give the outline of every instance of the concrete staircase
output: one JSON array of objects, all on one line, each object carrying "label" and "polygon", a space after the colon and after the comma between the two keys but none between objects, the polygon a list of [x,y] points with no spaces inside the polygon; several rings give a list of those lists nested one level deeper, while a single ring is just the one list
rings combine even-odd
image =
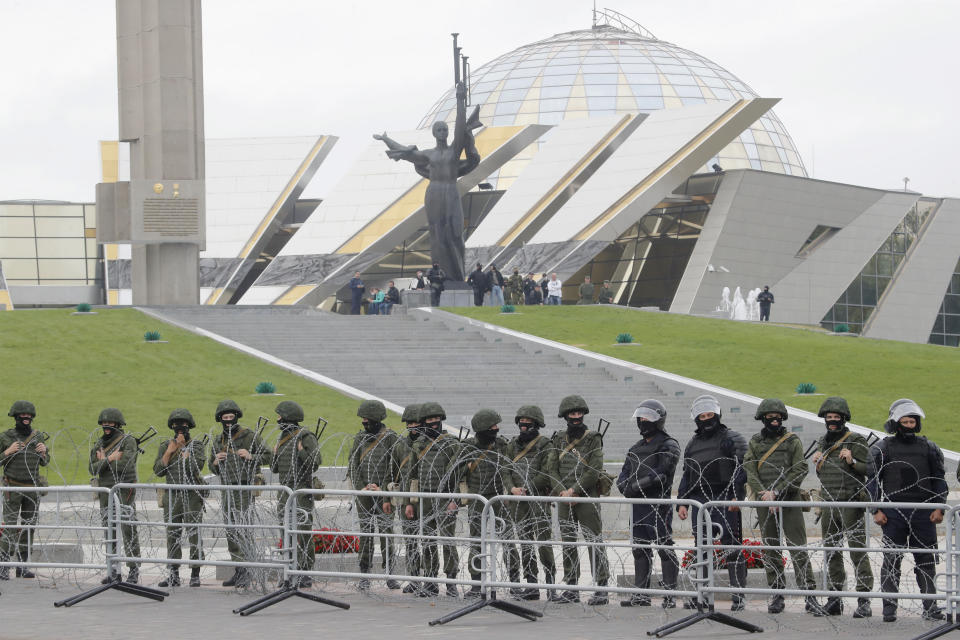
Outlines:
[{"label": "concrete staircase", "polygon": [[[659,398],[669,409],[668,431],[684,445],[691,437],[694,425],[688,413],[691,401],[706,390],[590,356],[487,328],[451,313],[413,309],[405,316],[343,316],[302,308],[254,307],[155,307],[151,311],[177,323],[199,327],[334,379],[400,405],[435,400],[442,404],[453,427],[468,424],[470,415],[484,406],[498,410],[505,419],[500,428],[506,437],[518,433],[512,419],[518,406],[537,403],[544,411],[548,433],[565,427],[555,413],[562,397],[574,393],[582,395],[592,407],[587,422],[594,429],[600,416],[612,422],[604,442],[608,461],[622,460],[626,451],[639,437],[632,413],[641,399]],[[752,408],[738,398],[720,396],[726,424],[749,435],[756,431]]]}]

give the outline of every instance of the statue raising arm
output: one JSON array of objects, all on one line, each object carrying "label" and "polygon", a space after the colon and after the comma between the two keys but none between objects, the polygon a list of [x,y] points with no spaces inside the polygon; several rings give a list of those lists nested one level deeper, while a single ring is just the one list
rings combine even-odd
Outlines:
[{"label": "statue raising arm", "polygon": [[429,159],[427,155],[418,149],[416,145],[403,145],[390,138],[385,131],[383,134],[374,134],[372,138],[384,142],[388,148],[386,152],[387,156],[395,161],[406,160],[412,163],[417,173],[423,177],[429,179]]}]

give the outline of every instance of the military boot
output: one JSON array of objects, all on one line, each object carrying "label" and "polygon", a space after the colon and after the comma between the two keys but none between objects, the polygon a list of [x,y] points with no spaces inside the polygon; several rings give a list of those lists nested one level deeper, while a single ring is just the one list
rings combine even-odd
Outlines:
[{"label": "military boot", "polygon": [[200,567],[191,567],[191,575],[189,583],[189,587],[197,587],[201,586],[200,575]]},{"label": "military boot", "polygon": [[[446,596],[454,598],[459,598],[459,591],[457,585],[452,583],[446,583]],[[450,579],[454,579],[457,577],[455,575],[451,576],[446,576]]]},{"label": "military boot", "polygon": [[[514,598],[518,600],[531,601],[540,599],[540,594],[537,588],[526,588],[517,589],[515,594],[513,589],[511,592]],[[538,581],[537,576],[532,574],[527,574],[525,577],[527,584],[533,584]]]},{"label": "military boot", "polygon": [[[588,601],[588,606],[603,606],[609,604],[609,599],[607,591],[596,591],[593,596],[590,597]],[[605,581],[597,585],[603,587],[607,586]]]},{"label": "military boot", "polygon": [[171,587],[177,587],[181,586],[181,581],[179,575],[179,567],[174,564],[168,576],[168,577],[159,583],[158,586],[162,588]]},{"label": "military boot", "polygon": [[426,598],[429,597],[435,597],[439,595],[439,584],[434,582],[423,582],[421,588],[417,591],[417,596]]},{"label": "military boot", "polygon": [[17,568],[16,573],[17,577],[21,577],[25,579],[32,579],[36,577],[35,573],[26,568]]},{"label": "military boot", "polygon": [[421,583],[417,582],[408,582],[402,589],[402,593],[407,594],[417,594],[421,589]]},{"label": "military boot", "polygon": [[[555,571],[545,571],[544,583],[552,585],[555,584]],[[545,594],[548,601],[553,601],[555,594],[555,589],[547,589]]]},{"label": "military boot", "polygon": [[827,616],[838,616],[843,614],[843,606],[842,599],[838,597],[828,597],[823,607],[823,608]]},{"label": "military boot", "polygon": [[[122,576],[115,574],[109,574],[101,580],[101,585],[105,585],[109,584],[117,578],[120,577],[122,581]],[[0,578],[1,579],[8,579],[8,576]],[[0,571],[6,569],[4,566]]]},{"label": "military boot", "polygon": [[[9,567],[5,566],[0,567],[0,580],[9,580]],[[109,578],[106,583],[105,581],[104,584],[109,583]]]},{"label": "military boot", "polygon": [[575,603],[580,601],[580,596],[578,591],[570,589],[554,593],[550,598],[550,602],[559,603]]},{"label": "military boot", "polygon": [[401,586],[400,582],[392,578],[386,580],[386,587],[391,590],[397,590],[401,589],[402,584]]},{"label": "military boot", "polygon": [[768,613],[773,614],[779,614],[783,612],[785,608],[785,601],[784,596],[780,595],[773,596],[768,605]]},{"label": "military boot", "polygon": [[135,567],[130,569],[126,582],[130,584],[138,584],[139,580],[139,567]]},{"label": "military boot", "polygon": [[805,599],[805,612],[806,612],[816,617],[821,617],[828,615],[827,612],[822,605],[818,602],[816,598],[812,596],[807,596]]},{"label": "military boot", "polygon": [[872,612],[869,598],[858,598],[858,605],[852,617],[856,619],[863,618],[867,618],[872,616]]},{"label": "military boot", "polygon": [[464,593],[464,599],[473,599],[481,597],[481,586],[475,585],[470,587],[470,589]]},{"label": "military boot", "polygon": [[237,587],[244,586],[243,582],[245,577],[245,571],[243,568],[237,567],[233,575],[225,581],[221,582],[223,587]]}]

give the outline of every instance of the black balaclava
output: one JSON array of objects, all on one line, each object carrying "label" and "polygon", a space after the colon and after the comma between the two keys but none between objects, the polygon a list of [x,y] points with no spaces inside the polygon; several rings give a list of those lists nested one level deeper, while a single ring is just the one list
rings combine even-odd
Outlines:
[{"label": "black balaclava", "polygon": [[716,415],[702,421],[699,417],[694,419],[697,426],[696,433],[706,435],[708,436],[715,432],[721,425],[720,416]]},{"label": "black balaclava", "polygon": [[299,423],[290,422],[286,422],[282,420],[278,420],[278,424],[280,428],[283,432],[288,432],[299,427]]},{"label": "black balaclava", "polygon": [[784,433],[786,428],[783,422],[783,418],[778,415],[773,418],[762,417],[762,421],[764,425],[762,430],[767,437],[781,437]]},{"label": "black balaclava", "polygon": [[119,429],[112,427],[104,426],[100,425],[102,426],[103,438],[104,442],[111,440],[115,436]]},{"label": "black balaclava", "polygon": [[189,426],[185,423],[174,423],[173,428],[175,436],[176,437],[182,434],[185,442],[189,442],[191,439],[190,434],[190,430]]},{"label": "black balaclava", "polygon": [[899,421],[896,426],[896,436],[902,440],[907,441],[913,441],[916,437],[921,428],[921,416],[911,415],[916,421],[916,426],[912,429],[906,429]]},{"label": "black balaclava", "polygon": [[476,436],[478,443],[482,446],[486,446],[492,444],[496,439],[499,434],[498,429],[489,429],[476,432]]},{"label": "black balaclava", "polygon": [[18,415],[15,419],[15,430],[19,435],[26,436],[33,432],[31,427],[33,419],[32,417],[23,418]]},{"label": "black balaclava", "polygon": [[537,437],[539,430],[535,422],[531,422],[522,421],[517,424],[520,429],[519,441],[523,443],[528,443],[532,440]]},{"label": "black balaclava", "polygon": [[416,441],[420,435],[420,424],[417,422],[408,422],[407,425],[408,433],[408,437],[411,443]]},{"label": "black balaclava", "polygon": [[583,421],[583,417],[571,418],[569,415],[564,418],[567,425],[567,432],[570,437],[575,439],[583,436],[586,430],[586,426]]},{"label": "black balaclava", "polygon": [[234,418],[228,421],[229,420],[220,419],[222,425],[223,431],[228,436],[232,434],[233,430],[237,427],[238,421],[234,413]]},{"label": "black balaclava", "polygon": [[442,420],[438,420],[432,423],[423,422],[423,434],[432,439],[436,439],[441,434],[442,428]]},{"label": "black balaclava", "polygon": [[636,420],[639,429],[642,436],[646,439],[650,438],[656,434],[659,430],[656,422],[648,421],[638,417]]},{"label": "black balaclava", "polygon": [[827,442],[833,442],[840,438],[848,430],[846,427],[846,421],[842,418],[836,419],[825,420],[826,434],[825,438]]},{"label": "black balaclava", "polygon": [[366,420],[362,420],[362,425],[364,430],[367,434],[374,435],[378,434],[383,427],[383,423],[378,421]]}]

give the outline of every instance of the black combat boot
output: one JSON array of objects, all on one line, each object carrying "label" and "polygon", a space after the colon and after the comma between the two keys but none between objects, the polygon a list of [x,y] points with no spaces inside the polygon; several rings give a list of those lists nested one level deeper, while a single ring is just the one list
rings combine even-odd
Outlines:
[{"label": "black combat boot", "polygon": [[805,599],[805,612],[806,612],[816,617],[822,617],[828,615],[824,608],[817,600],[814,596],[807,596]]},{"label": "black combat boot", "polygon": [[421,589],[421,583],[417,582],[408,582],[402,589],[402,593],[407,594],[417,594]]},{"label": "black combat boot", "polygon": [[[447,583],[445,591],[447,596],[454,598],[459,598],[459,591],[457,585],[451,583]],[[456,575],[452,576],[448,575],[447,577],[450,579],[455,579]]]},{"label": "black combat boot", "polygon": [[25,579],[32,579],[36,577],[36,576],[33,572],[26,568],[17,568],[17,577],[21,577]]},{"label": "black combat boot", "polygon": [[[739,551],[734,551],[736,557],[732,562],[729,556],[727,564],[729,581],[732,587],[745,587],[747,571],[745,560]],[[731,611],[738,612],[745,610],[745,601],[744,594],[740,593],[732,593]]]},{"label": "black combat boot", "polygon": [[856,619],[863,618],[867,618],[872,616],[872,612],[869,598],[858,598],[858,605],[852,617]]},{"label": "black combat boot", "polygon": [[550,602],[559,603],[575,603],[580,601],[579,591],[567,589],[569,590],[559,591],[555,592],[550,598]]},{"label": "black combat boot", "polygon": [[222,582],[222,587],[228,587],[241,586],[240,583],[242,578],[244,574],[244,569],[238,567],[232,576],[226,580]]},{"label": "black combat boot", "polygon": [[[9,580],[9,567],[5,566],[0,567],[0,580],[5,580],[3,581]],[[109,583],[109,578],[106,578],[104,584]]]},{"label": "black combat boot", "polygon": [[[593,596],[590,597],[588,601],[588,606],[603,606],[609,604],[608,592],[600,590],[602,591],[596,591]],[[603,587],[607,586],[605,581],[598,584],[599,587]]]},{"label": "black combat boot", "polygon": [[200,567],[191,567],[191,575],[189,583],[189,587],[197,587],[201,586],[200,575]]},{"label": "black combat boot", "polygon": [[295,588],[308,589],[312,587],[312,579],[310,576],[302,575],[294,579]]},{"label": "black combat boot", "polygon": [[469,590],[464,593],[464,599],[475,599],[481,597],[481,587],[477,585],[472,585]]},{"label": "black combat boot", "polygon": [[838,597],[828,597],[823,607],[823,608],[827,616],[840,616],[843,612],[843,606],[842,599]]},{"label": "black combat boot", "polygon": [[158,586],[162,588],[171,587],[177,587],[181,586],[181,581],[179,575],[179,568],[177,565],[173,565],[168,577],[159,583]]},{"label": "black combat boot", "polygon": [[430,597],[437,597],[439,594],[439,584],[435,582],[423,582],[416,596],[425,598]]},{"label": "black combat boot", "polygon": [[[555,584],[555,570],[553,571],[545,571],[545,575],[544,580],[545,583],[551,585]],[[546,591],[546,599],[549,601],[553,601],[556,591],[549,587]]]},{"label": "black combat boot", "polygon": [[[634,552],[634,586],[639,589],[647,588],[648,586],[650,564],[649,559],[641,549],[640,552]],[[651,599],[648,595],[640,594],[631,594],[630,598],[620,601],[621,607],[647,606],[651,606]]]},{"label": "black combat boot", "polygon": [[135,567],[130,569],[126,582],[130,584],[138,584],[139,580],[139,567]]},{"label": "black combat boot", "polygon": [[773,596],[768,605],[768,613],[773,614],[779,614],[783,612],[785,608],[785,601],[784,596],[780,595]]},{"label": "black combat boot", "polygon": [[[528,601],[539,600],[540,598],[539,589],[529,587],[516,589],[516,593],[511,589],[511,594],[513,595],[514,599]],[[530,584],[535,584],[538,580],[536,575],[532,574],[526,574],[525,577],[526,582]]]},{"label": "black combat boot", "polygon": [[392,578],[386,579],[386,587],[391,590],[399,590],[402,586],[400,582]]}]

